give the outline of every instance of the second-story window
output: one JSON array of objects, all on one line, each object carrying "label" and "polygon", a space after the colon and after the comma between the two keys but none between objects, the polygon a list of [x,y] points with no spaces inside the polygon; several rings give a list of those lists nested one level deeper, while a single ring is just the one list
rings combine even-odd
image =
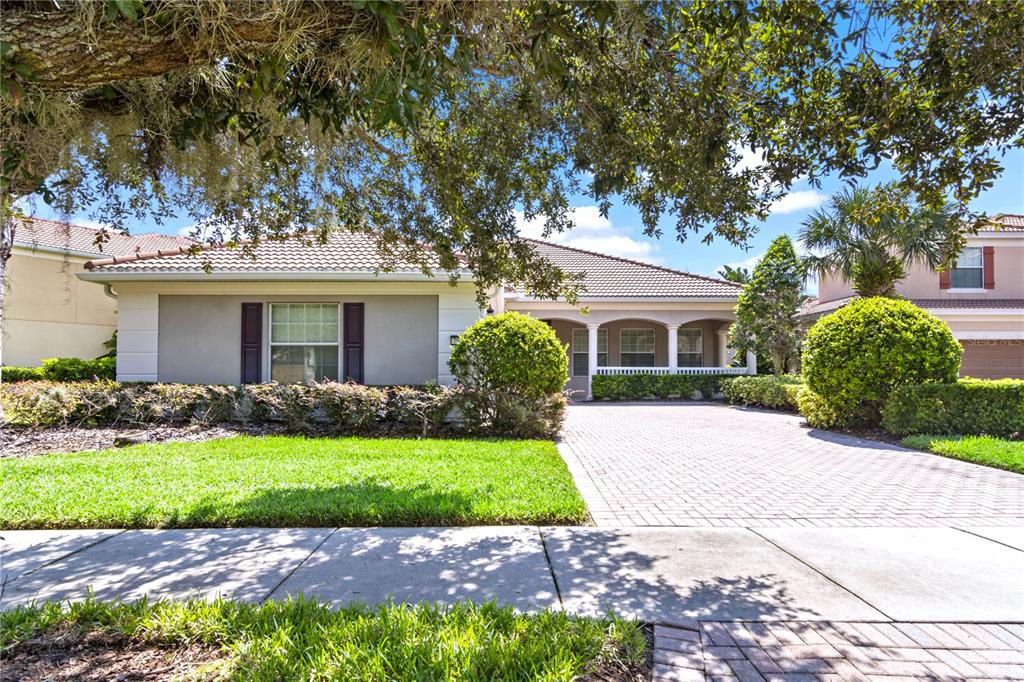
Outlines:
[{"label": "second-story window", "polygon": [[952,289],[979,289],[983,287],[983,251],[981,247],[966,247],[960,254],[951,270],[950,285]]}]

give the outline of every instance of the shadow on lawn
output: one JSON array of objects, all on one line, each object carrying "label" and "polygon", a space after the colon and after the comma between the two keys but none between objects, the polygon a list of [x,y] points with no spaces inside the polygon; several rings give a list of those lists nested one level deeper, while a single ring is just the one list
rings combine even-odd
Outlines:
[{"label": "shadow on lawn", "polygon": [[[472,522],[474,505],[471,496],[456,492],[440,490],[428,484],[398,488],[371,478],[344,485],[295,487],[260,490],[240,501],[228,502],[212,500],[198,504],[186,510],[176,510],[160,521],[160,526],[182,528],[252,526],[314,527],[319,526],[394,526],[458,525]],[[146,522],[148,510],[141,510],[132,521],[138,527],[152,526],[153,518]]]}]

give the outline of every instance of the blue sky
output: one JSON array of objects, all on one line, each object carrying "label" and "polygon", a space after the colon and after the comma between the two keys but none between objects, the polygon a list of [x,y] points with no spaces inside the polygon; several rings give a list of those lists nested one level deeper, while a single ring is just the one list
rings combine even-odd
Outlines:
[{"label": "blue sky", "polygon": [[[840,180],[825,177],[818,189],[804,183],[794,186],[793,191],[777,203],[768,219],[759,223],[757,233],[750,239],[747,251],[718,238],[710,245],[702,243],[699,236],[681,243],[675,239],[673,222],[670,216],[664,217],[662,223],[663,236],[658,240],[643,235],[639,212],[621,202],[614,204],[607,217],[601,217],[593,199],[585,196],[576,197],[574,218],[576,229],[552,238],[567,245],[653,263],[701,274],[712,275],[725,264],[751,267],[775,237],[785,233],[795,238],[802,222],[808,214],[826,202],[829,196],[845,186]],[[1024,213],[1024,149],[1016,149],[1002,158],[1005,170],[993,187],[973,202],[972,209],[989,213]],[[188,232],[191,221],[173,221],[165,225],[129,225],[134,234],[157,231],[169,234]],[[892,170],[880,169],[858,183],[865,185],[887,182],[896,176]],[[520,230],[527,236],[540,236],[540,221],[530,224],[521,221]],[[59,219],[43,202],[36,202],[36,216]],[[87,215],[71,216],[71,223],[97,225]]]},{"label": "blue sky", "polygon": [[[708,246],[692,236],[684,244],[676,240],[672,218],[664,217],[661,224],[663,235],[659,240],[645,237],[638,212],[626,205],[616,203],[605,220],[600,216],[593,201],[581,196],[577,202],[576,230],[556,237],[560,243],[645,261],[702,274],[712,275],[725,264],[751,267],[778,235],[787,234],[795,239],[805,218],[828,200],[829,196],[845,187],[844,183],[834,178],[824,178],[818,190],[804,183],[794,186],[793,191],[775,205],[768,219],[758,223],[758,232],[749,240],[748,249],[744,250],[718,238]],[[1017,149],[1003,157],[1004,172],[990,189],[972,203],[971,208],[991,215],[999,213],[1024,213],[1024,149]],[[857,184],[872,185],[895,179],[896,173],[890,169],[879,169]],[[539,225],[523,225],[527,232],[538,233]]]}]

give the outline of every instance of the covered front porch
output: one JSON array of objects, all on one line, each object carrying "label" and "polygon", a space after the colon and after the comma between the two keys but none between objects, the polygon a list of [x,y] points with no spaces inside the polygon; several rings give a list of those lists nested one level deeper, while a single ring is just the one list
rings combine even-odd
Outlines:
[{"label": "covered front porch", "polygon": [[591,377],[600,374],[745,374],[756,372],[756,359],[749,353],[741,366],[734,366],[734,352],[728,345],[728,330],[734,318],[732,303],[705,302],[701,303],[680,302],[648,303],[635,309],[595,302],[582,309],[572,309],[565,305],[536,302],[526,305],[519,301],[512,308],[531,315],[549,324],[567,349],[569,369],[568,389],[591,398]]}]

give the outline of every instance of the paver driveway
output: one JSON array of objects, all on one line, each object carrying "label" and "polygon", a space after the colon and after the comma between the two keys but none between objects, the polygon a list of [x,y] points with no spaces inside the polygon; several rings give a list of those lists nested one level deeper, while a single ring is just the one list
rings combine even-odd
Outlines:
[{"label": "paver driveway", "polygon": [[806,526],[827,527],[862,526],[1024,526],[1024,476],[880,443],[807,428],[800,416],[705,403],[585,403],[570,406],[560,448],[599,526],[729,526],[752,527]]}]

